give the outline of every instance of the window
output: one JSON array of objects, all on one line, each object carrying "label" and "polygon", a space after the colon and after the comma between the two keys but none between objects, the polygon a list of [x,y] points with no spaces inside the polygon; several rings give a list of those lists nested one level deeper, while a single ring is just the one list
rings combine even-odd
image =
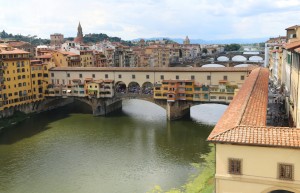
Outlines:
[{"label": "window", "polygon": [[240,175],[242,174],[241,167],[241,159],[237,159],[229,158],[228,163],[228,173],[231,174]]},{"label": "window", "polygon": [[223,80],[227,80],[227,76],[225,76],[224,75]]},{"label": "window", "polygon": [[228,100],[233,100],[233,97],[232,96],[228,96]]},{"label": "window", "polygon": [[82,78],[82,74],[79,74],[79,78]]},{"label": "window", "polygon": [[149,79],[151,77],[148,75],[146,75],[146,79]]},{"label": "window", "polygon": [[135,75],[132,75],[132,79],[135,79]]},{"label": "window", "polygon": [[95,78],[95,74],[92,74],[92,78]]},{"label": "window", "polygon": [[67,77],[70,77],[70,73],[67,73]]},{"label": "window", "polygon": [[51,77],[54,77],[54,73],[51,73]]},{"label": "window", "polygon": [[191,75],[191,80],[195,80],[195,76],[193,75]]},{"label": "window", "polygon": [[122,78],[122,75],[120,74],[119,73],[118,78]]},{"label": "window", "polygon": [[294,173],[293,169],[293,165],[291,164],[285,164],[281,163],[279,164],[278,165],[278,178],[282,180],[293,180],[293,173]]},{"label": "window", "polygon": [[245,78],[243,74],[241,77],[241,80],[245,80],[243,79]]},{"label": "window", "polygon": [[211,76],[207,76],[207,80],[211,80]]},{"label": "window", "polygon": [[179,75],[176,75],[176,79],[178,80],[179,79]]},{"label": "window", "polygon": [[224,96],[219,96],[219,99],[222,100],[226,100],[226,97]]},{"label": "window", "polygon": [[108,74],[105,74],[105,78],[107,79],[108,78]]},{"label": "window", "polygon": [[210,99],[216,99],[216,96],[210,96]]},{"label": "window", "polygon": [[161,80],[164,80],[164,75],[161,75]]}]

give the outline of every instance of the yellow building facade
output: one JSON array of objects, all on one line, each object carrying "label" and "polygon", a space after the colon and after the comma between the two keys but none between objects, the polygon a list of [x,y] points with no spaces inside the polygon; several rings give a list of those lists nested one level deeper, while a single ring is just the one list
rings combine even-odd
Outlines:
[{"label": "yellow building facade", "polygon": [[49,82],[48,78],[48,65],[39,60],[31,60],[30,71],[31,69],[31,75],[32,93],[32,101],[39,101],[44,100],[45,93],[47,93],[47,87]]},{"label": "yellow building facade", "polygon": [[31,80],[30,67],[29,52],[12,48],[12,47],[2,44],[0,47],[0,62],[2,70],[1,94],[0,109],[1,110],[12,107],[31,102],[32,98],[32,87]]}]

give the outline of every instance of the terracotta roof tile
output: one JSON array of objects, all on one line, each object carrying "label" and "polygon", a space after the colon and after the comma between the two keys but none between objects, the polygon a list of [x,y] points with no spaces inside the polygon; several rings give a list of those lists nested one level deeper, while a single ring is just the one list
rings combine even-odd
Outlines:
[{"label": "terracotta roof tile", "polygon": [[210,135],[209,134],[208,140],[209,140],[216,135],[217,135],[239,125],[242,119],[250,98],[252,91],[259,76],[261,67],[253,70],[235,97],[234,97],[229,106],[214,128]]},{"label": "terracotta roof tile", "polygon": [[266,127],[266,115],[268,100],[268,78],[269,74],[267,69],[263,68],[259,68],[252,71],[240,90],[231,103],[213,130],[207,140],[214,143],[224,143],[244,145],[249,145],[269,147],[300,148],[300,129],[284,127]]},{"label": "terracotta roof tile", "polygon": [[287,30],[294,29],[299,27],[299,25],[295,25],[290,27],[289,27],[284,30]]},{"label": "terracotta roof tile", "polygon": [[300,148],[300,129],[295,128],[281,127],[270,127],[248,126],[237,126],[227,131],[213,137],[210,141],[213,142],[225,143],[238,144],[242,144],[260,146],[286,147],[287,148]]},{"label": "terracotta roof tile", "polygon": [[285,49],[294,49],[300,47],[300,40],[296,41],[290,43],[286,43],[284,46]]}]

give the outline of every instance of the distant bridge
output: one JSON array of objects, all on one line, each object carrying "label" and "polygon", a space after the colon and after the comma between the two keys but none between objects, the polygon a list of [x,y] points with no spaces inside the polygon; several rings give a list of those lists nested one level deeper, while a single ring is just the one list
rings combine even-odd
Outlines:
[{"label": "distant bridge", "polygon": [[265,55],[260,53],[259,51],[259,54],[244,54],[244,52],[229,52],[231,53],[221,54],[216,54],[210,57],[211,56],[206,56],[209,58],[207,59],[201,59],[199,58],[195,59],[195,61],[190,64],[191,66],[200,67],[207,64],[219,64],[224,66],[225,67],[233,67],[240,64],[249,64],[253,65],[260,66],[263,64],[265,57]]}]

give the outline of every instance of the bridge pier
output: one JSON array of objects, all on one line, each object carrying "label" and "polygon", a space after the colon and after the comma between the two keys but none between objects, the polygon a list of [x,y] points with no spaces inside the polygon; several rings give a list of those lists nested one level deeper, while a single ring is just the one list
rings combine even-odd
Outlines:
[{"label": "bridge pier", "polygon": [[107,115],[112,112],[122,109],[122,100],[108,99],[95,99],[92,101],[92,105],[93,115],[96,116]]},{"label": "bridge pier", "polygon": [[168,102],[167,105],[167,119],[170,120],[174,120],[179,119],[185,116],[190,115],[190,104],[186,101],[176,101],[174,102]]}]

